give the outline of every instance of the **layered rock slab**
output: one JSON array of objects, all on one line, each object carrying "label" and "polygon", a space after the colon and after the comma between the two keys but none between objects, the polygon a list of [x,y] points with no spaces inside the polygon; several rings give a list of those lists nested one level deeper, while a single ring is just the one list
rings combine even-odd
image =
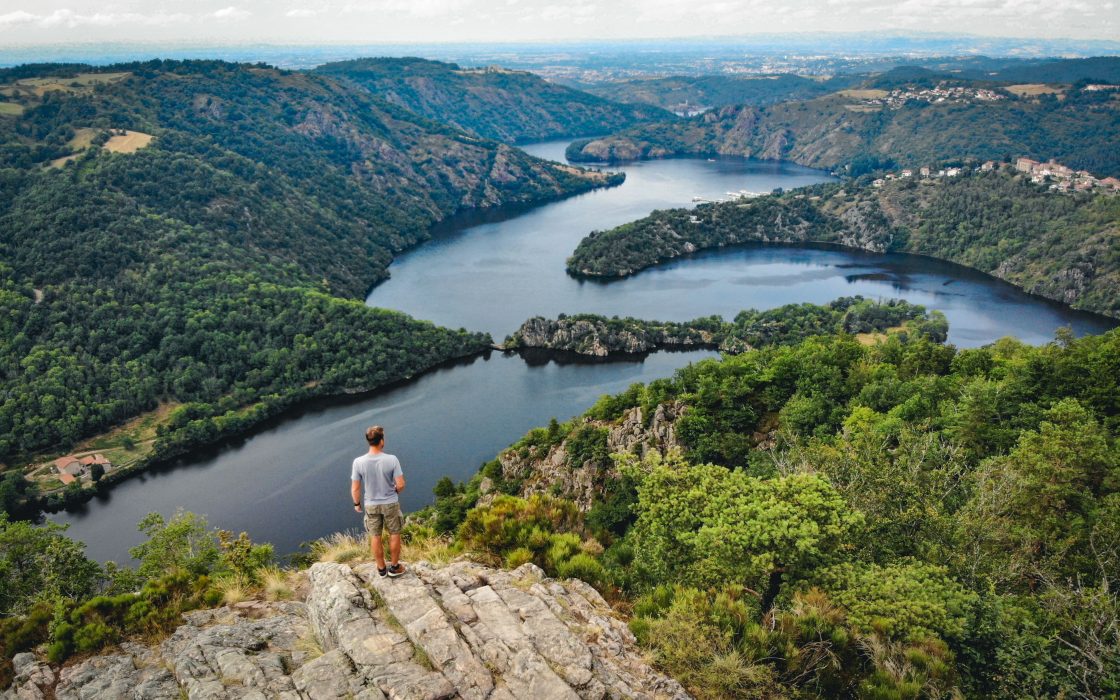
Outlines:
[{"label": "layered rock slab", "polygon": [[438,567],[419,562],[397,580],[380,577],[373,565],[315,564],[304,574],[308,581],[306,601],[279,602],[249,601],[225,608],[187,613],[184,624],[158,646],[125,644],[109,653],[83,659],[58,670],[29,653],[14,659],[16,681],[0,698],[117,699],[187,698],[201,700],[281,698],[288,700],[443,700],[584,699],[631,698],[675,700],[689,697],[677,682],[653,670],[641,656],[628,629],[593,588],[577,580],[554,581],[530,563],[512,571],[494,570],[465,560]]}]

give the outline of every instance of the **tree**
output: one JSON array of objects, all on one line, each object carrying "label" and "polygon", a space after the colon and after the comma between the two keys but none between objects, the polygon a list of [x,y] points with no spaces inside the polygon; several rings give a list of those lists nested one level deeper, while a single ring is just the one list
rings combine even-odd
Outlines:
[{"label": "tree", "polygon": [[84,555],[84,545],[68,538],[63,534],[67,528],[53,523],[37,526],[25,521],[12,522],[0,513],[0,615],[20,614],[27,611],[34,602],[59,597],[78,600],[93,593],[101,581],[102,575],[101,567]]},{"label": "tree", "polygon": [[1075,399],[1069,398],[1057,402],[1046,412],[1038,430],[1023,431],[1010,454],[985,461],[978,475],[977,493],[964,512],[965,523],[996,579],[1031,581],[1040,577],[1072,575],[1092,569],[1090,535],[1099,517],[1101,498],[1120,484],[1120,459],[1106,432],[1090,411]]},{"label": "tree", "polygon": [[853,527],[861,521],[858,514],[851,512],[839,494],[820,475],[796,474],[769,479],[753,478],[742,472],[713,465],[692,466],[673,458],[666,463],[653,463],[638,487],[637,520],[633,528],[637,566],[652,581],[676,580],[683,584],[703,587],[735,584],[744,586],[759,595],[763,614],[768,611],[779,593],[784,576],[801,580],[815,567],[829,562],[846,545]]},{"label": "tree", "polygon": [[143,580],[155,579],[179,568],[195,576],[210,573],[220,561],[221,553],[214,534],[210,532],[205,518],[190,512],[179,511],[169,521],[157,513],[149,513],[138,525],[138,529],[148,536],[148,540],[130,549],[129,554],[140,562],[136,570]]}]

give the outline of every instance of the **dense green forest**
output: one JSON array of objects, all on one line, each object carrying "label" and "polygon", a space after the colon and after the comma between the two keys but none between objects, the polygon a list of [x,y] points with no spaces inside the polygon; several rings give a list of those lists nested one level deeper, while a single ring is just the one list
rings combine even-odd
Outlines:
[{"label": "dense green forest", "polygon": [[711,348],[732,354],[736,354],[767,345],[796,343],[810,336],[835,333],[870,334],[896,329],[923,334],[941,343],[947,338],[947,321],[941,312],[926,313],[924,307],[897,299],[880,302],[855,296],[840,298],[824,306],[805,303],[788,305],[766,310],[749,309],[739,312],[731,323],[716,315],[684,322],[666,322],[585,314],[562,315],[554,320],[538,317],[528,320],[502,343],[505,349],[541,348],[594,356],[606,356],[613,353],[644,353],[659,349]]},{"label": "dense green forest", "polygon": [[609,93],[598,96],[546,81],[535,74],[493,67],[464,69],[455,64],[416,58],[367,58],[326,64],[316,69],[316,73],[350,81],[380,98],[428,118],[460,128],[468,132],[509,143],[611,132],[645,122],[673,120],[672,114],[656,107],[618,103]]},{"label": "dense green forest", "polygon": [[[784,342],[683,368],[674,376],[601,398],[584,416],[533,430],[464,484],[440,481],[435,506],[412,520],[406,535],[411,542],[450,532],[455,549],[512,567],[533,560],[551,575],[580,577],[608,595],[656,664],[701,697],[1107,697],[1120,691],[1120,529],[1120,331],[1078,339],[1061,332],[1054,343],[1035,348],[1009,338],[984,348],[958,350],[922,333],[895,334],[868,345],[816,322],[837,310],[800,305],[769,313],[768,325]],[[183,611],[239,600],[251,589],[280,596],[285,576],[271,567],[272,548],[215,529],[189,513],[167,519],[152,514],[139,525],[147,540],[132,550],[136,568],[99,567],[60,528],[0,519],[0,687],[10,678],[12,655],[40,645],[54,663],[134,637],[155,639],[175,628]],[[583,503],[574,491],[591,484],[593,497]],[[618,435],[645,437],[619,448]]]},{"label": "dense green forest", "polygon": [[960,176],[920,180],[913,178],[889,180],[876,188],[870,176],[742,201],[700,205],[695,209],[663,210],[608,231],[594,232],[581,241],[567,265],[571,274],[610,277],[622,276],[694,250],[747,242],[830,242],[869,250],[919,253],[960,263],[1006,280],[1026,290],[1083,309],[1120,318],[1120,197],[1099,192],[1057,193],[1005,168],[979,173],[966,168]]},{"label": "dense green forest", "polygon": [[[327,77],[217,62],[154,62],[93,69],[78,67],[22,68],[0,73],[24,108],[21,116],[0,118],[0,266],[4,332],[0,340],[0,461],[12,464],[40,451],[62,452],[78,440],[163,404],[177,405],[157,443],[164,453],[228,433],[301,397],[367,390],[485,347],[486,336],[446,330],[361,304],[361,296],[382,277],[394,253],[425,238],[431,223],[463,209],[548,200],[619,181],[619,177],[546,163],[509,147],[439,125]],[[155,137],[133,153],[114,145],[124,131]]]},{"label": "dense green forest", "polygon": [[804,100],[822,96],[859,83],[864,77],[848,75],[817,79],[791,74],[770,75],[722,75],[674,76],[659,78],[644,78],[613,82],[597,83],[584,86],[587,91],[606,98],[628,103],[644,103],[679,112],[731,105],[765,105],[792,100]]},{"label": "dense green forest", "polygon": [[820,98],[759,107],[729,106],[679,122],[642,125],[605,138],[576,141],[566,153],[572,161],[605,161],[692,155],[730,155],[784,160],[857,174],[871,161],[885,166],[916,167],[955,158],[1000,159],[1022,155],[1042,160],[1053,159],[1076,169],[1085,169],[1100,177],[1120,175],[1120,152],[1113,145],[1120,140],[1120,101],[1114,91],[1091,91],[1074,88],[1055,94],[1015,96],[1010,93],[996,101],[977,100],[936,104],[914,99],[897,108],[867,102],[877,93],[838,93]]},{"label": "dense green forest", "polygon": [[[465,485],[442,481],[428,523],[437,531],[454,531],[461,545],[512,565],[533,560],[552,574],[580,576],[615,597],[620,608],[632,611],[630,627],[661,668],[684,682],[700,698],[855,697],[896,698],[975,697],[1110,697],[1120,691],[1120,441],[1120,332],[1030,347],[1010,338],[980,349],[957,350],[918,334],[900,335],[866,346],[847,335],[825,335],[689,366],[674,376],[603,398],[582,417],[533,430]],[[637,430],[649,438],[611,459],[611,446]],[[594,485],[591,501],[577,506],[587,483]],[[661,418],[677,415],[670,432]]]}]

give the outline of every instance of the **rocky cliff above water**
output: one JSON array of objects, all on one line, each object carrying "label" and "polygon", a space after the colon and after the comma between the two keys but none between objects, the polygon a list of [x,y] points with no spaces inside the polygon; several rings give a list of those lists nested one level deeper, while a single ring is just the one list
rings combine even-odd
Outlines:
[{"label": "rocky cliff above water", "polygon": [[537,317],[527,320],[504,344],[505,349],[538,348],[570,352],[595,357],[605,357],[614,353],[639,354],[661,349],[718,349],[736,354],[750,348],[745,343],[728,335],[728,329],[721,319],[710,318],[681,323],[609,318],[595,315],[561,316],[555,320]]},{"label": "rocky cliff above water", "polygon": [[186,614],[184,624],[158,646],[124,645],[115,653],[94,656],[60,669],[50,666],[28,653],[15,657],[16,681],[1,698],[179,698],[204,699],[249,698],[326,699],[330,698],[435,700],[445,698],[512,700],[516,698],[680,698],[689,697],[677,682],[653,670],[636,649],[633,635],[594,589],[579,580],[550,580],[532,563],[508,572],[461,561],[440,567],[419,563],[401,579],[379,578],[373,565],[315,564],[305,574],[302,600],[278,602],[248,601],[232,606]]}]

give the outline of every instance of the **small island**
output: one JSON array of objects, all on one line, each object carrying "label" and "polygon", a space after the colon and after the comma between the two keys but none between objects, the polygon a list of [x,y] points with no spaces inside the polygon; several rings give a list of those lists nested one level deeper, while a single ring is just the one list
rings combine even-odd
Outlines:
[{"label": "small island", "polygon": [[927,336],[936,342],[945,342],[948,328],[944,316],[938,312],[927,312],[924,307],[896,299],[880,302],[854,296],[838,299],[825,306],[810,304],[792,304],[762,311],[751,309],[740,312],[731,323],[717,315],[684,322],[669,322],[601,316],[592,314],[562,315],[555,320],[538,317],[530,318],[502,344],[502,350],[545,349],[601,358],[617,354],[641,354],[664,349],[713,349],[735,355],[763,346],[792,344],[811,336],[839,333],[852,334],[869,343],[892,332],[912,332]]}]

